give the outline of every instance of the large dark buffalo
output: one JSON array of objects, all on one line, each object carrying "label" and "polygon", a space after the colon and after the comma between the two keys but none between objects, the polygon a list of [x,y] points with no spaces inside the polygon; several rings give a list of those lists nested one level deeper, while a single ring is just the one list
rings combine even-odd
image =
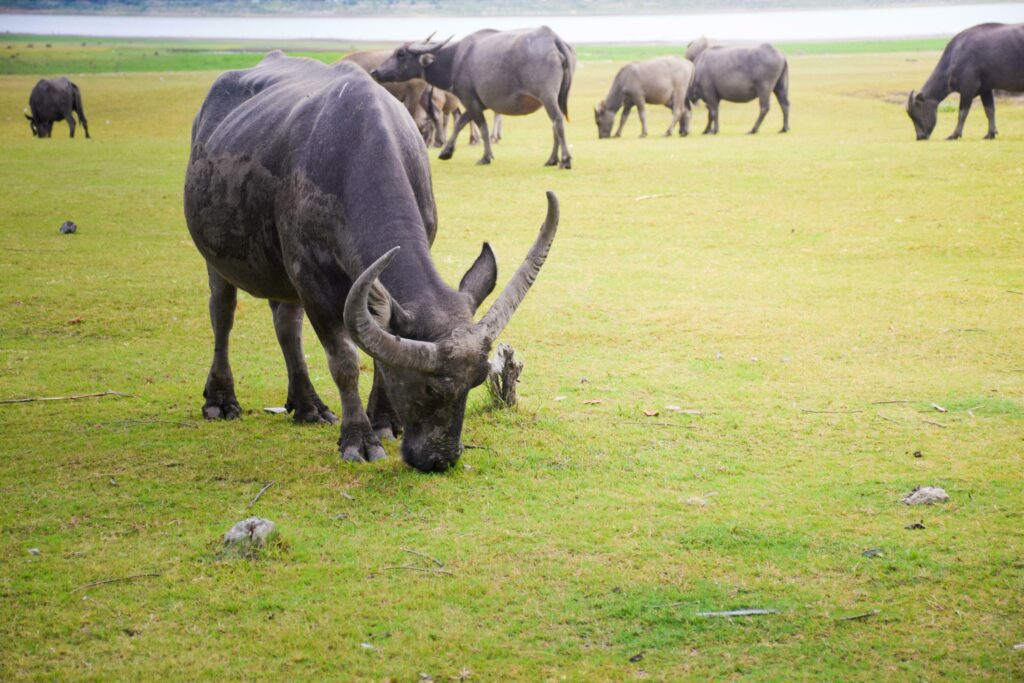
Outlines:
[{"label": "large dark buffalo", "polygon": [[546,165],[558,165],[562,168],[571,168],[571,157],[565,136],[564,123],[567,118],[567,100],[576,63],[575,51],[547,27],[500,32],[488,29],[475,32],[455,43],[441,42],[405,45],[397,49],[385,63],[370,73],[380,81],[385,82],[421,77],[437,87],[453,92],[464,103],[465,109],[440,155],[441,159],[451,159],[459,131],[471,121],[479,126],[483,134],[484,155],[477,163],[490,164],[493,156],[484,110],[491,109],[498,114],[525,115],[544,108],[553,124],[554,145]]},{"label": "large dark buffalo", "polygon": [[694,75],[694,65],[688,60],[672,56],[667,56],[627,64],[618,72],[608,93],[595,109],[595,118],[600,139],[610,137],[616,113],[621,106],[623,112],[615,137],[620,136],[632,107],[636,106],[641,123],[641,137],[647,137],[646,103],[664,105],[672,109],[672,119],[665,135],[670,136],[673,128],[678,122],[680,135],[688,135],[691,115],[691,107],[686,96]]},{"label": "large dark buffalo", "polygon": [[79,88],[65,77],[50,80],[42,79],[34,86],[29,99],[30,114],[26,113],[33,135],[41,138],[51,137],[53,122],[67,120],[70,131],[70,137],[74,137],[76,125],[72,113],[76,114],[85,132],[86,138],[90,137]]},{"label": "large dark buffalo", "polygon": [[[783,126],[780,132],[789,131],[788,65],[784,56],[768,43],[753,48],[737,47],[716,47],[703,37],[689,46],[686,54],[695,60],[696,74],[688,97],[691,103],[703,98],[708,107],[708,122],[703,134],[717,134],[719,130],[719,105],[722,100],[737,102],[747,102],[758,98],[761,112],[749,134],[756,134],[769,109],[770,98],[773,91],[783,112]],[[698,50],[702,40],[705,47]]]},{"label": "large dark buffalo", "polygon": [[[405,431],[401,451],[405,462],[422,471],[443,471],[457,460],[468,391],[486,379],[489,350],[536,278],[552,243],[558,222],[558,200],[549,192],[547,218],[526,259],[485,316],[475,323],[473,313],[495,286],[498,266],[487,243],[455,291],[443,282],[431,260],[430,247],[436,233],[436,212],[425,145],[403,107],[357,66],[343,62],[331,65],[272,52],[252,69],[225,72],[213,85],[195,120],[184,194],[185,217],[193,240],[207,263],[215,353],[205,388],[204,418],[232,418],[240,416],[227,350],[239,288],[269,301],[289,377],[287,405],[296,421],[337,422],[311,385],[302,349],[301,331],[304,310],[327,354],[330,371],[341,395],[342,413],[339,449],[345,461],[373,461],[385,456],[379,438]],[[366,411],[358,394],[359,360],[356,345],[374,358],[374,381]]]},{"label": "large dark buffalo", "polygon": [[1024,24],[987,23],[972,27],[956,35],[946,47],[937,66],[919,93],[912,91],[908,98],[906,109],[914,125],[918,141],[928,139],[935,127],[937,109],[940,102],[952,92],[960,93],[959,118],[955,129],[947,139],[959,139],[974,98],[980,95],[988,120],[986,139],[994,139],[996,135],[994,88],[1017,92],[1024,91]]}]

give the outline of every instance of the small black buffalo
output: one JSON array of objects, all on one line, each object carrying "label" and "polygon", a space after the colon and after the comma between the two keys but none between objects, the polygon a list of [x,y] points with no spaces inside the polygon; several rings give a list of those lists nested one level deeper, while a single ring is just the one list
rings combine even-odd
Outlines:
[{"label": "small black buffalo", "polygon": [[1015,92],[1024,92],[1024,24],[986,23],[969,28],[954,37],[946,47],[938,64],[920,92],[911,91],[905,108],[913,122],[918,141],[928,139],[936,125],[938,104],[952,92],[958,92],[960,97],[958,121],[954,131],[947,139],[959,139],[974,98],[980,96],[989,124],[985,139],[994,139],[996,135],[994,88]]},{"label": "small black buffalo", "polygon": [[29,121],[33,135],[42,138],[51,137],[53,122],[67,120],[70,130],[70,137],[74,137],[76,124],[71,112],[76,113],[85,132],[86,138],[90,137],[79,88],[65,77],[52,79],[42,79],[35,86],[30,94],[29,103],[31,115],[26,112],[25,116]]}]

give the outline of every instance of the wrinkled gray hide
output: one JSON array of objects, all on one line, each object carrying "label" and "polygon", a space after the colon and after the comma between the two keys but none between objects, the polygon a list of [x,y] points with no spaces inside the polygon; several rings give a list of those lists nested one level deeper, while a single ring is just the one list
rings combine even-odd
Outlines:
[{"label": "wrinkled gray hide", "polygon": [[648,133],[645,104],[665,105],[672,110],[672,118],[665,135],[670,136],[674,127],[678,124],[680,136],[688,135],[691,116],[691,107],[686,95],[694,76],[694,64],[688,60],[670,56],[629,63],[618,72],[607,95],[595,108],[595,118],[600,139],[610,137],[616,113],[622,107],[622,113],[620,123],[614,137],[620,137],[632,107],[636,106],[641,123],[641,137],[646,137]]},{"label": "wrinkled gray hide", "polygon": [[[215,81],[194,122],[184,195],[185,217],[193,240],[207,263],[215,353],[204,392],[203,416],[209,419],[240,417],[227,350],[239,288],[268,300],[288,374],[288,408],[299,422],[337,422],[311,385],[301,340],[304,311],[326,351],[330,372],[341,394],[342,413],[339,450],[346,461],[372,461],[385,456],[379,439],[404,432],[401,455],[408,464],[425,472],[448,469],[460,456],[462,425],[468,391],[486,379],[489,347],[513,314],[542,265],[557,227],[557,201],[549,194],[548,220],[525,262],[484,317],[475,323],[472,314],[496,283],[497,264],[487,244],[456,290],[442,282],[428,251],[436,233],[436,213],[426,149],[408,113],[358,66],[343,62],[332,65],[271,52],[253,69],[226,72]],[[366,411],[359,398],[357,346],[374,358],[374,381]]]},{"label": "wrinkled gray hide", "polygon": [[[430,88],[424,79],[416,78],[403,81],[381,84],[389,92],[405,106],[410,115],[418,122],[423,119],[422,97]],[[368,73],[379,66],[391,55],[391,50],[381,51],[356,51],[345,56],[341,61],[351,62],[361,67]]]},{"label": "wrinkled gray hide", "polygon": [[34,136],[42,138],[51,137],[53,122],[66,120],[70,130],[70,137],[74,137],[76,124],[72,113],[77,114],[80,123],[85,131],[86,138],[90,137],[79,88],[65,77],[41,80],[34,86],[29,99],[29,113],[24,114],[30,124],[30,128]]},{"label": "wrinkled gray hide", "polygon": [[1010,24],[988,23],[972,27],[955,36],[946,47],[938,64],[920,92],[910,92],[906,109],[914,125],[918,141],[928,139],[936,126],[938,104],[952,92],[957,92],[960,97],[958,123],[948,139],[959,139],[974,98],[980,96],[988,121],[987,139],[994,139],[998,132],[996,127],[994,90],[998,89],[1014,92],[1024,92],[1024,24]]},{"label": "wrinkled gray hide", "polygon": [[465,125],[474,121],[482,131],[485,153],[478,163],[489,164],[494,157],[484,112],[488,109],[504,115],[527,115],[543,107],[552,122],[554,144],[546,165],[556,165],[566,169],[571,168],[571,157],[565,135],[564,124],[568,117],[567,102],[576,63],[575,51],[547,27],[500,32],[490,29],[478,31],[453,44],[439,43],[407,44],[397,49],[387,61],[371,73],[380,81],[387,82],[422,77],[434,86],[453,92],[466,107],[440,155],[440,159],[451,159],[457,137]]},{"label": "wrinkled gray hide", "polygon": [[688,54],[695,52],[696,74],[688,98],[692,102],[702,99],[708,106],[708,122],[703,134],[717,134],[719,130],[719,106],[721,101],[746,102],[758,99],[760,108],[759,115],[749,134],[756,134],[769,110],[771,93],[774,93],[783,113],[783,126],[780,132],[789,131],[788,66],[785,57],[776,49],[767,43],[753,48],[739,47],[709,47],[699,50],[695,49],[696,41],[688,50]]}]

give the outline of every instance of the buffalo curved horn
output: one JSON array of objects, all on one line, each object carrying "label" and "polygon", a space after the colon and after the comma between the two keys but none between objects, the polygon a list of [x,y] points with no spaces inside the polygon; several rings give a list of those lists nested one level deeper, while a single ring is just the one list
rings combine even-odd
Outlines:
[{"label": "buffalo curved horn", "polygon": [[358,277],[352,287],[346,300],[344,310],[344,323],[357,346],[376,359],[393,366],[424,371],[433,371],[439,367],[439,353],[436,343],[404,339],[383,329],[369,312],[368,299],[373,285],[377,278],[388,266],[401,247],[396,246],[379,258]]},{"label": "buffalo curved horn", "polygon": [[450,42],[454,36],[454,34],[443,41],[435,44],[429,44],[429,42],[416,46],[410,46],[407,48],[409,52],[415,55],[419,55],[436,52],[442,48]]},{"label": "buffalo curved horn", "polygon": [[915,97],[916,91],[912,90],[909,94],[906,107],[907,107],[907,112],[911,110]]},{"label": "buffalo curved horn", "polygon": [[436,33],[436,30],[430,34],[423,42],[425,44],[429,44],[431,40]]},{"label": "buffalo curved horn", "polygon": [[478,324],[479,330],[491,341],[497,338],[508,322],[532,285],[545,261],[556,233],[559,220],[559,205],[557,197],[553,191],[546,191],[548,205],[546,218],[537,238],[527,254],[526,258],[487,313]]}]

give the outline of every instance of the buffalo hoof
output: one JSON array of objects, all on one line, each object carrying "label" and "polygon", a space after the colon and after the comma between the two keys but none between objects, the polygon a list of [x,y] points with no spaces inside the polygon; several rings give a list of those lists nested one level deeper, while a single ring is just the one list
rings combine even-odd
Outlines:
[{"label": "buffalo hoof", "polygon": [[961,138],[961,134],[954,133],[950,135],[945,139],[951,141],[953,140],[957,140]]},{"label": "buffalo hoof", "polygon": [[313,401],[302,405],[298,405],[290,400],[285,405],[286,410],[292,413],[292,418],[295,423],[306,424],[337,424],[339,420],[335,414],[316,396]]},{"label": "buffalo hoof", "polygon": [[382,441],[396,439],[402,432],[402,427],[400,422],[394,417],[387,416],[374,420],[372,417],[374,434]]},{"label": "buffalo hoof", "polygon": [[226,397],[219,400],[208,400],[204,406],[202,411],[204,419],[211,420],[221,419],[226,420],[236,419],[241,416],[241,408],[234,397]]},{"label": "buffalo hoof", "polygon": [[992,140],[996,139],[997,133],[998,132],[988,132],[984,137],[984,139],[991,140]]},{"label": "buffalo hoof", "polygon": [[557,158],[551,158],[546,161],[544,165],[547,166],[555,166],[559,164],[559,162]]},{"label": "buffalo hoof", "polygon": [[490,165],[492,160],[492,158],[488,157],[483,157],[476,162],[476,165]]},{"label": "buffalo hoof", "polygon": [[444,150],[439,154],[438,158],[442,160],[448,160],[452,158],[453,154],[453,150]]},{"label": "buffalo hoof", "polygon": [[789,128],[788,127],[784,127],[778,131],[781,134],[787,133],[789,130]]},{"label": "buffalo hoof", "polygon": [[358,463],[374,462],[386,458],[386,453],[378,438],[368,427],[361,427],[354,429],[342,427],[342,433],[338,443],[341,457],[344,461]]},{"label": "buffalo hoof", "polygon": [[559,163],[559,168],[565,170],[570,170],[572,167],[571,163],[571,159],[564,159]]}]

